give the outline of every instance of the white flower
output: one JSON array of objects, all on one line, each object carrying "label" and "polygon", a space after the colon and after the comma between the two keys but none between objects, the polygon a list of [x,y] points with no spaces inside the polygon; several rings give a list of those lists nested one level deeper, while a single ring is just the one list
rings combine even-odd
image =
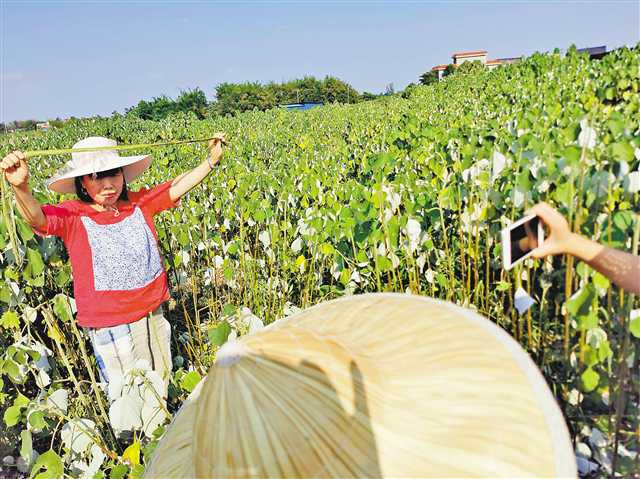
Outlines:
[{"label": "white flower", "polygon": [[428,283],[432,284],[434,283],[434,274],[433,270],[429,269],[428,269],[425,274],[425,277]]},{"label": "white flower", "polygon": [[520,208],[524,203],[525,197],[525,193],[521,188],[517,187],[514,189],[513,198],[514,205],[516,208]]},{"label": "white flower", "polygon": [[397,210],[401,202],[401,196],[392,189],[394,188],[387,186],[383,186],[382,189],[386,194],[386,198],[391,207],[391,211],[394,212]]},{"label": "white flower", "polygon": [[639,171],[635,171],[628,174],[625,183],[626,188],[629,193],[637,193],[640,189],[640,169]]},{"label": "white flower", "polygon": [[302,246],[302,241],[300,237],[297,237],[291,244],[291,248],[294,253],[298,253],[301,250]]},{"label": "white flower", "polygon": [[269,232],[265,230],[264,230],[259,233],[258,237],[259,241],[264,245],[262,246],[266,249],[269,248],[271,242]]},{"label": "white flower", "polygon": [[595,130],[587,124],[586,118],[580,121],[581,131],[578,137],[578,145],[584,148],[591,149],[595,146],[596,140],[597,135]]},{"label": "white flower", "polygon": [[494,151],[492,159],[492,168],[491,179],[492,183],[496,178],[498,178],[500,174],[504,169],[507,163],[506,157],[501,153],[497,151]]}]

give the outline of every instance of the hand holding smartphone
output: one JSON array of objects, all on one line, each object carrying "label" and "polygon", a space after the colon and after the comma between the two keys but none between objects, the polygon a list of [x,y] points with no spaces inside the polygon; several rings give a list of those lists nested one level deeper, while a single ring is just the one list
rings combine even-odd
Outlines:
[{"label": "hand holding smartphone", "polygon": [[530,215],[511,224],[501,232],[502,240],[503,262],[504,268],[508,270],[531,255],[532,251],[542,245],[544,241],[544,231],[542,222],[537,215]]}]

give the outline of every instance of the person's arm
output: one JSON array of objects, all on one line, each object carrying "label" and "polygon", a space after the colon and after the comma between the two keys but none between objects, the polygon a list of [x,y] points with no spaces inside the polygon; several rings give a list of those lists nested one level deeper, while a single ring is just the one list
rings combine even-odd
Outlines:
[{"label": "person's arm", "polygon": [[222,156],[222,145],[225,143],[224,134],[218,132],[209,143],[209,155],[202,163],[190,171],[180,175],[173,180],[169,192],[171,201],[175,202],[197,185],[202,182],[205,177],[212,171],[212,167],[219,162]]},{"label": "person's arm", "polygon": [[541,247],[534,250],[532,256],[538,258],[542,258],[550,255],[568,253],[580,259],[605,276],[618,286],[634,294],[640,294],[640,256],[609,248],[570,231],[568,224],[563,216],[546,203],[540,203],[531,209],[529,213],[538,215],[549,228],[550,234]]},{"label": "person's arm", "polygon": [[17,206],[19,212],[29,225],[38,230],[44,230],[46,227],[46,218],[42,210],[42,206],[33,196],[30,191],[28,184],[29,171],[26,162],[26,157],[22,151],[14,151],[6,156],[0,163],[0,168],[8,182],[12,185],[15,194]]}]

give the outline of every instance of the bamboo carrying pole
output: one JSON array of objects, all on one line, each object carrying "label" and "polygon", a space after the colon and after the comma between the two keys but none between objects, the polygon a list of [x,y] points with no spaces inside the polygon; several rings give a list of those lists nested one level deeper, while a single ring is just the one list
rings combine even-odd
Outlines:
[{"label": "bamboo carrying pole", "polygon": [[414,295],[382,293],[353,296],[323,303],[223,346],[218,352],[215,365],[184,404],[160,442],[145,473],[145,478],[352,477],[457,477],[576,477],[576,464],[565,421],[543,377],[529,356],[506,332],[474,312],[446,302]]},{"label": "bamboo carrying pole", "polygon": [[[126,151],[130,150],[151,148],[163,146],[169,146],[183,144],[207,142],[215,139],[215,137],[210,138],[187,140],[178,140],[166,142],[143,144],[123,145],[86,148],[64,149],[42,150],[29,151],[25,152],[25,156],[28,158],[39,156],[51,156],[84,152],[103,151]],[[227,144],[224,140],[222,144],[226,145]]]}]

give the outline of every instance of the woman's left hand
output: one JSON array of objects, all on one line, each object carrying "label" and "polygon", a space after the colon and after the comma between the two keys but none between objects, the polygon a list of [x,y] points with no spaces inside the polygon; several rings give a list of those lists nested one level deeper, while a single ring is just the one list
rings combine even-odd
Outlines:
[{"label": "woman's left hand", "polygon": [[209,153],[211,160],[211,164],[214,165],[218,163],[222,157],[223,152],[222,147],[223,145],[227,145],[225,138],[225,133],[219,132],[214,135],[212,140],[210,140],[208,145],[209,149]]}]

